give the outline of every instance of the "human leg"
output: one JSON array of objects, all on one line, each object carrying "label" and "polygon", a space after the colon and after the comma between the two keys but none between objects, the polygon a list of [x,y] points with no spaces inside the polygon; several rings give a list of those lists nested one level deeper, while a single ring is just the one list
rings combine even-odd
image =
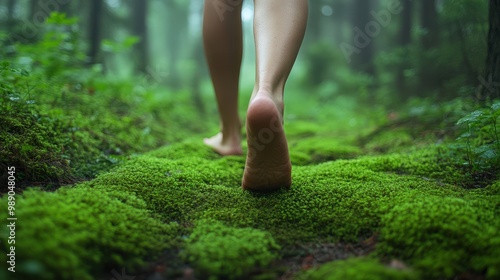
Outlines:
[{"label": "human leg", "polygon": [[204,139],[204,143],[213,148],[214,150],[223,155],[235,155],[242,154],[241,143],[241,126],[238,114],[238,94],[239,80],[242,52],[242,34],[241,11],[241,4],[233,6],[233,10],[225,12],[222,18],[217,10],[217,3],[221,0],[205,0],[203,22],[203,37],[205,53],[212,81],[216,96],[221,126],[221,132],[212,137]]},{"label": "human leg", "polygon": [[275,189],[281,187],[289,187],[291,183],[291,166],[286,138],[283,129],[283,112],[284,108],[283,97],[285,84],[294,63],[304,35],[307,18],[308,6],[307,0],[255,0],[254,27],[254,34],[256,50],[256,81],[247,113],[247,120],[246,125],[247,133],[248,153],[242,183],[242,188],[262,191]]}]

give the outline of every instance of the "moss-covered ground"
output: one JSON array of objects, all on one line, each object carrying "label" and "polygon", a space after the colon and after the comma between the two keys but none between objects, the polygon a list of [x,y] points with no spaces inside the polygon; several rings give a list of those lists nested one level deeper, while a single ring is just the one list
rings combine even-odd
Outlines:
[{"label": "moss-covered ground", "polygon": [[[52,193],[30,188],[16,198],[16,274],[6,274],[9,229],[4,226],[1,230],[0,278],[35,279],[149,279],[294,279],[500,279],[500,181],[495,181],[483,188],[471,189],[462,185],[466,175],[449,162],[433,139],[417,139],[402,129],[387,131],[361,143],[358,138],[368,132],[358,120],[325,113],[322,118],[288,117],[285,121],[293,167],[292,189],[265,194],[243,191],[240,186],[245,156],[221,157],[202,144],[201,137],[196,136],[128,159],[112,170],[84,183],[63,187]],[[7,205],[7,196],[0,200],[0,205]],[[7,213],[2,210],[1,219],[5,221]]]}]

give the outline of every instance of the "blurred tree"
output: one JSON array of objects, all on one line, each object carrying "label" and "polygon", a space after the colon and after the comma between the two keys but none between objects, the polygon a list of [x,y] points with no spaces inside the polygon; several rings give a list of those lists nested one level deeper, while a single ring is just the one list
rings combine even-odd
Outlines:
[{"label": "blurred tree", "polygon": [[[421,40],[423,46],[426,50],[436,46],[439,41],[439,27],[438,22],[439,16],[436,7],[436,0],[426,0],[421,2],[421,26],[423,30],[424,34],[422,35]],[[409,2],[408,0],[404,2]]]},{"label": "blurred tree", "polygon": [[373,61],[375,49],[373,40],[375,36],[370,36],[366,34],[366,29],[368,25],[372,20],[372,17],[370,13],[377,4],[378,0],[372,0],[368,1],[364,0],[353,0],[352,5],[353,17],[352,15],[353,37],[356,42],[356,38],[365,42],[362,46],[355,46],[359,49],[359,53],[353,54],[352,57],[352,68],[357,71],[372,75],[374,75],[375,71]]},{"label": "blurred tree", "polygon": [[91,64],[95,64],[100,62],[99,53],[100,55],[101,33],[101,25],[103,6],[103,0],[92,0],[90,4],[90,8],[88,18],[89,16],[89,49],[88,54],[89,60],[87,61]]},{"label": "blurred tree", "polygon": [[303,44],[306,46],[304,52],[307,69],[306,80],[312,87],[320,85],[324,81],[331,78],[328,71],[332,62],[330,58],[326,55],[331,48],[330,44],[326,44],[321,32],[322,20],[323,16],[321,11],[323,4],[321,1],[310,1],[309,4],[307,29]]},{"label": "blurred tree", "polygon": [[339,44],[345,40],[344,33],[344,25],[347,21],[348,16],[347,13],[348,5],[349,3],[343,0],[336,0],[332,2],[332,14],[329,16],[334,25],[333,32],[333,37],[336,43]]},{"label": "blurred tree", "polygon": [[320,38],[321,32],[321,20],[322,16],[321,13],[322,3],[319,1],[310,1],[309,4],[309,13],[307,25],[307,35],[306,39],[310,40],[310,42],[315,42]]},{"label": "blurred tree", "polygon": [[[187,42],[186,34],[188,33],[189,3],[189,1],[184,1],[174,0],[165,2],[167,11],[166,18],[166,28],[167,36],[166,49],[168,56],[168,70],[169,74],[166,81],[167,85],[174,89],[178,89],[181,85],[181,80],[179,76],[179,72],[177,68],[179,60],[181,56],[181,51],[187,49],[185,44],[181,44],[180,42]],[[202,42],[195,42],[198,43]]]},{"label": "blurred tree", "polygon": [[433,52],[432,49],[437,47],[439,43],[439,15],[436,6],[436,0],[424,0],[426,1],[421,1],[420,22],[422,33],[420,41],[424,57],[420,60],[419,75],[419,82],[421,90],[418,91],[421,97],[429,93],[429,91],[438,87],[439,82],[436,78],[435,72],[429,70],[428,65],[432,64],[434,59],[432,56]]},{"label": "blurred tree", "polygon": [[482,80],[479,93],[480,94],[479,98],[488,100],[500,98],[500,15],[500,1],[496,0],[489,0],[489,30],[487,40],[487,53],[485,74]]},{"label": "blurred tree", "polygon": [[74,3],[79,4],[81,4],[81,2],[79,3],[74,2],[76,1],[69,1],[63,2],[65,1],[58,1],[63,3],[58,4],[60,5],[59,11],[65,14],[69,17],[70,17],[74,16],[74,12],[72,4]]},{"label": "blurred tree", "polygon": [[408,46],[412,43],[413,7],[413,2],[408,0],[404,0],[403,3],[403,8],[401,18],[401,26],[399,32],[399,42],[398,42],[402,49],[402,60],[401,64],[397,67],[396,82],[397,89],[399,93],[398,96],[404,101],[408,96],[406,86],[405,75],[404,73],[407,68],[409,63],[408,60],[409,55]]},{"label": "blurred tree", "polygon": [[13,19],[14,17],[14,10],[16,2],[15,0],[7,0],[6,6],[7,10],[7,18],[9,19]]},{"label": "blurred tree", "polygon": [[12,30],[14,27],[15,22],[14,15],[14,11],[16,3],[16,1],[14,0],[8,0],[6,4],[7,6],[7,21],[5,27],[6,25],[7,30]]},{"label": "blurred tree", "polygon": [[140,38],[140,41],[134,46],[135,48],[137,60],[136,64],[137,66],[137,70],[142,73],[148,73],[147,68],[149,64],[149,55],[148,40],[149,40],[147,24],[148,0],[142,0],[140,1],[132,0],[131,4],[132,10],[132,34]]}]

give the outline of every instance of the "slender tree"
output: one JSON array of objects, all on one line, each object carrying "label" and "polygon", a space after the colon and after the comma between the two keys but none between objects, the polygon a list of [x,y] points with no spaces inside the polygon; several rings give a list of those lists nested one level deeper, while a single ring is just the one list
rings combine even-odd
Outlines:
[{"label": "slender tree", "polygon": [[400,97],[404,100],[408,97],[404,72],[407,66],[407,61],[408,53],[407,46],[412,42],[412,38],[413,10],[413,2],[409,0],[405,0],[403,3],[403,8],[401,16],[401,27],[399,33],[399,44],[403,51],[403,55],[401,58],[402,61],[400,65],[397,70],[396,78],[396,82]]},{"label": "slender tree", "polygon": [[14,10],[16,2],[15,0],[7,0],[7,18],[10,20],[14,18],[13,13],[14,15]]},{"label": "slender tree", "polygon": [[89,48],[88,55],[90,64],[94,64],[99,62],[99,53],[101,41],[101,25],[103,5],[103,0],[92,0],[90,4],[89,21]]},{"label": "slender tree", "polygon": [[352,20],[353,30],[353,36],[359,36],[356,34],[365,34],[364,37],[368,38],[368,42],[360,48],[359,53],[352,55],[352,66],[354,70],[368,74],[374,75],[375,70],[373,62],[374,52],[375,51],[373,39],[366,35],[365,29],[368,23],[372,20],[370,12],[376,5],[376,1],[356,0],[352,0],[352,7],[353,15]]},{"label": "slender tree", "polygon": [[[167,36],[166,46],[168,58],[168,69],[169,75],[166,81],[167,85],[174,89],[178,89],[181,85],[177,67],[179,59],[182,55],[183,45],[178,42],[187,42],[186,34],[188,33],[189,1],[166,1],[166,21],[165,21]],[[200,44],[202,42],[196,42]]]},{"label": "slender tree", "polygon": [[132,23],[133,25],[132,30],[134,35],[140,37],[140,41],[135,45],[136,56],[138,61],[137,62],[137,70],[142,73],[148,73],[147,68],[149,64],[148,34],[147,21],[148,4],[148,0],[132,0],[132,14],[133,18]]},{"label": "slender tree", "polygon": [[500,98],[500,15],[500,0],[489,0],[489,30],[487,40],[487,54],[485,71],[484,77],[480,77],[481,82],[477,97],[482,100],[495,99]]},{"label": "slender tree", "polygon": [[438,13],[436,7],[436,0],[425,0],[421,2],[421,26],[425,33],[421,38],[422,45],[426,50],[436,46],[439,41],[439,36]]},{"label": "slender tree", "polygon": [[433,53],[428,51],[438,46],[439,39],[439,22],[438,20],[439,16],[436,7],[436,0],[424,0],[426,1],[421,1],[420,22],[421,27],[424,31],[420,38],[421,53],[419,58],[420,64],[418,70],[419,84],[419,88],[418,92],[420,97],[424,97],[428,95],[430,91],[436,89],[439,85],[440,82],[437,76],[436,70],[431,67],[434,58],[429,56]]},{"label": "slender tree", "polygon": [[14,0],[8,0],[7,3],[7,19],[6,26],[9,31],[13,29],[15,23],[14,16],[14,11],[16,3],[16,1]]}]

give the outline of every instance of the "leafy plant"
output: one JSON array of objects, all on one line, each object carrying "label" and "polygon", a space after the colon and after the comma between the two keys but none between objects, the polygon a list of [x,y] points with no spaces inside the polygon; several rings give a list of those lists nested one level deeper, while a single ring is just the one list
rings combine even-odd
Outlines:
[{"label": "leafy plant", "polygon": [[[72,182],[76,179],[89,179],[113,166],[134,153],[141,153],[168,143],[207,129],[205,124],[197,120],[197,115],[192,113],[196,108],[186,91],[179,94],[165,94],[164,90],[152,87],[140,78],[116,79],[106,77],[99,66],[88,68],[84,67],[86,58],[82,47],[76,18],[67,18],[64,14],[53,13],[41,29],[40,40],[29,45],[18,43],[13,46],[14,51],[8,59],[0,61],[0,121],[2,129],[0,133],[0,166],[15,165],[19,168],[19,179],[26,185],[57,185]],[[136,42],[132,37],[114,47],[129,47]]]},{"label": "leafy plant", "polygon": [[500,133],[499,135],[500,102],[498,101],[489,107],[476,110],[458,120],[457,125],[463,126],[463,132],[456,140],[455,148],[463,154],[462,160],[462,164],[467,170],[473,174],[488,174],[494,176],[499,169],[500,161]]}]

